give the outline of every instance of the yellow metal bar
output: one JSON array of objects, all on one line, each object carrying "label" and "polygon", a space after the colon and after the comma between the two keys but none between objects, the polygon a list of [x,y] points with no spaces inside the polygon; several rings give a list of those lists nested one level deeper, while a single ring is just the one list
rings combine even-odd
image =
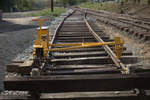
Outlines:
[{"label": "yellow metal bar", "polygon": [[114,51],[118,59],[120,58],[123,50],[123,47],[124,41],[119,38],[121,37],[115,37],[115,42]]},{"label": "yellow metal bar", "polygon": [[106,43],[95,42],[97,43],[93,42],[91,43],[72,43],[58,44],[49,44],[49,46],[57,47],[58,46],[79,46],[92,45],[96,45],[100,46],[104,44],[105,45],[115,45],[115,42],[104,42]]},{"label": "yellow metal bar", "polygon": [[40,25],[40,32],[38,34],[39,40],[41,40],[42,28],[42,20],[39,21]]},{"label": "yellow metal bar", "polygon": [[61,48],[49,49],[46,51],[55,52],[62,51],[69,50],[82,48],[93,47],[97,46],[110,45],[114,45],[116,43],[114,42],[106,42],[104,43],[84,43],[80,46],[71,47]]},{"label": "yellow metal bar", "polygon": [[52,47],[59,46],[75,46],[82,45],[82,43],[66,43],[64,44],[49,44],[49,46],[54,46]]}]

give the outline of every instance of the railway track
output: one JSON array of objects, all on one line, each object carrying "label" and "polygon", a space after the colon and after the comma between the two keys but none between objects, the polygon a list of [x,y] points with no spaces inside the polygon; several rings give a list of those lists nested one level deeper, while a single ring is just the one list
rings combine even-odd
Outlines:
[{"label": "railway track", "polygon": [[150,29],[150,21],[140,18],[134,17],[129,15],[125,15],[110,13],[103,11],[98,11],[87,9],[81,9],[85,12],[86,10],[87,14],[87,15],[91,16],[93,18],[97,19],[97,21],[104,23],[107,25],[110,25],[122,31],[124,31],[128,33],[129,35],[133,35],[138,38],[142,40],[149,40],[150,38],[150,33],[149,35]]},{"label": "railway track", "polygon": [[[123,52],[121,58],[117,58],[117,56],[113,49],[114,49],[114,45],[106,45],[103,43],[109,43],[115,40],[114,39],[110,39],[108,35],[107,35],[98,27],[94,21],[90,19],[85,17],[84,13],[76,9],[73,13],[64,18],[57,28],[51,40],[51,44],[55,44],[59,46],[55,47],[51,46],[50,45],[51,51],[58,51],[49,53],[49,59],[42,65],[41,76],[31,77],[29,74],[32,68],[39,65],[35,65],[34,60],[31,56],[26,62],[15,62],[7,66],[7,72],[14,72],[19,74],[22,76],[10,77],[6,77],[4,83],[6,90],[13,91],[29,91],[29,94],[25,96],[0,96],[1,98],[9,100],[19,99],[30,100],[43,100],[56,99],[68,100],[72,99],[74,100],[79,99],[83,100],[87,99],[91,99],[98,100],[96,99],[117,100],[134,100],[132,99],[141,100],[149,100],[149,95],[146,90],[150,89],[149,81],[150,77],[149,68],[141,66],[134,66],[135,63],[137,63],[137,57],[133,56],[132,53],[126,50],[126,47],[122,48]],[[59,45],[62,44],[67,44],[65,43],[72,45],[74,42],[77,45],[81,43],[81,46],[77,48],[78,47],[69,48],[68,45]],[[100,43],[104,44],[101,46],[95,45],[93,46],[87,44],[89,43],[94,43]],[[68,48],[66,49],[58,50],[62,48]],[[86,41],[87,45],[84,44]]]}]

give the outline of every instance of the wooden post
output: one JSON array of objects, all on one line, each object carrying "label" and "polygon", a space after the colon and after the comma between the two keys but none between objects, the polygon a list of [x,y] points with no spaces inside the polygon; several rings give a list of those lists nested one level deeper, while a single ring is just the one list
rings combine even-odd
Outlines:
[{"label": "wooden post", "polygon": [[0,10],[0,23],[2,20],[2,10]]},{"label": "wooden post", "polygon": [[54,9],[54,4],[53,0],[51,0],[51,10],[53,13]]},{"label": "wooden post", "polygon": [[148,0],[148,5],[150,5],[150,0]]},{"label": "wooden post", "polygon": [[9,2],[9,11],[12,12],[13,12],[13,10],[14,0],[8,0]]}]

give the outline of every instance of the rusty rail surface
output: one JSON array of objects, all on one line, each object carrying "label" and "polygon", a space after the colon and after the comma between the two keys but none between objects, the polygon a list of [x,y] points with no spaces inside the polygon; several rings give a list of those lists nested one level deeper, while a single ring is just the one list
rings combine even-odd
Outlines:
[{"label": "rusty rail surface", "polygon": [[[122,73],[124,73],[124,69],[125,71],[127,67],[126,68],[126,64],[125,66],[121,61],[121,60],[118,59],[116,55],[110,48],[108,45],[105,45],[103,46],[105,50],[109,55],[110,56],[117,67],[122,69]],[[86,18],[84,18],[86,24],[89,29],[93,35],[97,40],[98,41],[102,43],[104,43],[104,42],[96,33],[91,27]]]},{"label": "rusty rail surface", "polygon": [[[150,33],[149,35],[150,30],[149,25],[150,27],[150,22],[140,19],[142,18],[137,18],[132,16],[126,15],[117,14],[113,13],[109,13],[104,11],[99,11],[87,9],[80,9],[78,8],[76,9],[84,12],[86,11],[87,14],[90,14],[88,15],[94,18],[98,20],[96,21],[103,23],[107,25],[110,25],[120,30],[125,32],[130,35],[134,35],[136,37],[140,38],[141,40],[145,40],[145,41],[150,39]],[[136,27],[136,29],[133,28]]]}]

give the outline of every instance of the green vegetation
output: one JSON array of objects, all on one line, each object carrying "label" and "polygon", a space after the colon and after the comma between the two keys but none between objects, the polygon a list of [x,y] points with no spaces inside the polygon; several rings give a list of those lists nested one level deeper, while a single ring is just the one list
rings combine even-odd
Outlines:
[{"label": "green vegetation", "polygon": [[[138,9],[142,8],[143,4],[145,6],[149,6],[147,4],[148,0],[121,0],[120,1],[120,2],[100,2],[99,3],[97,2],[88,2],[80,4],[79,7],[83,8],[87,8],[95,10],[106,10],[107,11],[120,13],[120,10],[122,10],[126,12],[128,9],[128,11],[133,8]],[[122,2],[122,1],[124,2],[124,4],[123,6],[119,5],[121,4],[119,3]]]},{"label": "green vegetation", "polygon": [[25,0],[14,0],[13,5],[14,10],[17,11],[23,11],[32,9],[32,5],[29,1]]},{"label": "green vegetation", "polygon": [[96,3],[86,2],[88,3],[83,3],[79,6],[82,8],[87,8],[97,10],[104,10],[111,11],[118,10],[119,6],[119,3],[114,2],[110,3],[108,2],[100,3]]},{"label": "green vegetation", "polygon": [[0,9],[4,10],[5,11],[21,11],[28,10],[32,9],[32,4],[28,1],[30,0],[0,0]]},{"label": "green vegetation", "polygon": [[[39,9],[50,8],[51,2],[51,0],[0,0],[0,9],[2,9],[4,11],[11,11],[9,12],[16,11],[21,11],[30,10],[37,9],[35,10]],[[114,2],[98,3],[99,2],[94,3],[93,0],[54,0],[54,5],[58,7],[64,7],[69,6],[81,4],[81,7],[94,9],[101,10],[99,9],[111,11],[115,10],[119,8],[120,10],[119,3],[119,2]],[[126,3],[132,4],[132,6],[136,4],[147,4],[145,5],[149,4],[150,6],[150,0],[117,0],[120,1],[124,1]],[[84,2],[84,5],[80,3],[83,3]],[[87,3],[85,3],[85,2],[89,2]]]},{"label": "green vegetation", "polygon": [[[23,11],[28,10],[39,9],[50,8],[51,2],[51,0],[0,0],[0,9],[2,9],[4,11],[11,11],[9,12],[18,11]],[[86,2],[88,0],[54,0],[55,7],[56,6],[60,6],[58,7],[62,6],[60,7],[65,6],[69,6],[76,5],[82,2]]]},{"label": "green vegetation", "polygon": [[70,6],[79,4],[83,2],[87,2],[87,0],[53,0],[55,1],[55,5],[61,5],[59,6],[69,5]]},{"label": "green vegetation", "polygon": [[33,16],[31,17],[40,16],[45,16],[56,17],[60,15],[61,13],[65,13],[66,11],[67,10],[61,7],[55,7],[54,10],[54,12],[51,12],[51,9],[49,8],[38,11],[30,14],[24,15],[27,16]]}]

